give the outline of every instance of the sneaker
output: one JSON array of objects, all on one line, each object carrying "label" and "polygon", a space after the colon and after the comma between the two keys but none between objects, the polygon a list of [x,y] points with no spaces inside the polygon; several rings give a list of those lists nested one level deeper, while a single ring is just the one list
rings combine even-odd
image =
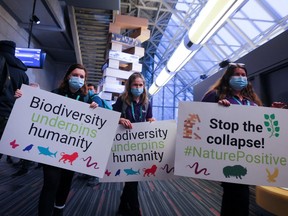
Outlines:
[{"label": "sneaker", "polygon": [[12,177],[20,176],[28,173],[28,169],[24,168],[20,168],[22,169],[19,169],[16,173],[12,174]]},{"label": "sneaker", "polygon": [[42,164],[40,163],[38,163],[36,167],[33,169],[38,169],[42,168]]},{"label": "sneaker", "polygon": [[23,160],[21,158],[19,161],[13,164],[14,167],[18,167],[22,166],[23,162]]},{"label": "sneaker", "polygon": [[141,212],[139,208],[134,208],[136,209],[131,209],[130,211],[131,215],[136,216],[141,216]]},{"label": "sneaker", "polygon": [[92,177],[92,178],[88,180],[87,185],[87,186],[91,186],[92,187],[97,185],[100,184],[98,178],[94,177]]},{"label": "sneaker", "polygon": [[62,209],[56,208],[54,208],[53,213],[53,215],[51,216],[63,216],[64,212],[63,214],[64,210],[62,207]]},{"label": "sneaker", "polygon": [[9,156],[7,156],[6,161],[8,164],[13,164],[13,161],[11,157]]},{"label": "sneaker", "polygon": [[117,212],[117,216],[128,216],[132,215],[130,213],[130,208],[129,210],[128,204],[126,204],[120,203],[120,205]]}]

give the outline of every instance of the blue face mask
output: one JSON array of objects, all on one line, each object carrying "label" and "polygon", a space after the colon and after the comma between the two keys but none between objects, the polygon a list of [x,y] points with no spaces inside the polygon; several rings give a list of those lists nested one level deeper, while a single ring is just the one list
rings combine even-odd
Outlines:
[{"label": "blue face mask", "polygon": [[133,96],[137,96],[137,97],[141,95],[143,92],[143,88],[131,88],[131,92]]},{"label": "blue face mask", "polygon": [[83,88],[84,83],[84,79],[77,77],[72,76],[69,80],[69,87],[75,90],[79,90],[82,86]]},{"label": "blue face mask", "polygon": [[88,94],[90,95],[94,95],[95,94],[93,90],[88,90]]},{"label": "blue face mask", "polygon": [[247,86],[248,83],[247,78],[248,77],[236,76],[232,76],[229,82],[230,85],[234,90],[239,91],[240,91]]}]

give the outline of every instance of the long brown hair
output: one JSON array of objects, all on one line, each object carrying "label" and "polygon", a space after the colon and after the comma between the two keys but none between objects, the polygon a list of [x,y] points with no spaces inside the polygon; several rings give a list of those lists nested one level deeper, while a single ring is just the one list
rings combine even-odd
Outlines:
[{"label": "long brown hair", "polygon": [[84,85],[82,86],[80,90],[82,94],[86,95],[88,92],[88,88],[86,83],[87,81],[87,77],[88,73],[86,68],[81,64],[71,64],[67,70],[62,82],[61,83],[59,88],[63,91],[67,92],[68,90],[69,92],[69,76],[72,72],[73,70],[77,69],[81,69],[85,71]]},{"label": "long brown hair", "polygon": [[134,72],[128,79],[125,84],[125,89],[122,95],[121,94],[122,101],[128,103],[126,104],[131,105],[131,101],[133,97],[132,93],[131,92],[131,84],[136,80],[134,79],[141,78],[143,81],[143,92],[140,97],[140,102],[142,105],[146,105],[144,104],[148,103],[148,99],[147,90],[145,86],[145,79],[142,74],[138,72]]},{"label": "long brown hair", "polygon": [[[212,91],[217,91],[218,97],[219,95],[219,100],[226,98],[228,96],[233,96],[233,89],[230,87],[229,82],[230,78],[234,75],[234,70],[237,68],[242,68],[245,72],[247,77],[247,70],[245,66],[244,65],[235,63],[236,64],[229,64],[226,70],[221,78],[219,79],[211,86],[206,94]],[[254,102],[259,106],[262,106],[262,103],[260,99],[255,92],[250,82],[249,81],[247,86],[241,90],[241,94],[242,96],[247,98]]]}]

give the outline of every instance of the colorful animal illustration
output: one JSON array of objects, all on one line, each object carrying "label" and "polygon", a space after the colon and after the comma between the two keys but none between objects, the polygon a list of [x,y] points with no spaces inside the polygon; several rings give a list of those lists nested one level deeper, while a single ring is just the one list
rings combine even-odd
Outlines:
[{"label": "colorful animal illustration", "polygon": [[227,166],[223,168],[223,173],[225,177],[225,178],[236,177],[237,179],[240,178],[241,180],[243,175],[244,177],[247,173],[247,169],[240,165],[235,165],[233,166]]},{"label": "colorful animal illustration", "polygon": [[149,177],[151,173],[154,177],[157,169],[157,166],[156,165],[152,165],[152,167],[150,168],[143,168],[144,174],[143,176],[145,177],[147,175]]},{"label": "colorful animal illustration", "polygon": [[87,167],[91,167],[92,165],[94,169],[99,169],[98,163],[96,162],[92,162],[91,164],[92,158],[93,157],[89,156],[85,159],[86,158],[80,158],[84,161],[87,161],[86,166]]},{"label": "colorful animal illustration", "polygon": [[194,139],[201,139],[201,137],[196,133],[195,133],[198,129],[199,131],[199,127],[192,128],[196,125],[196,124],[201,122],[199,117],[198,114],[194,114],[190,113],[188,119],[187,117],[184,121],[183,135],[183,139],[184,138],[192,139],[193,137],[192,136],[194,135]]},{"label": "colorful animal illustration", "polygon": [[279,172],[278,168],[275,168],[273,173],[271,174],[269,170],[266,168],[267,176],[268,179],[266,180],[271,183],[274,182],[276,182],[276,178],[278,177]]},{"label": "colorful animal illustration", "polygon": [[41,146],[38,146],[39,154],[41,155],[42,154],[43,155],[52,157],[52,156],[56,157],[57,151],[53,153],[49,150],[49,147],[46,148]]},{"label": "colorful animal illustration", "polygon": [[121,168],[120,170],[119,168],[115,174],[115,176],[119,176],[121,172]]},{"label": "colorful animal illustration", "polygon": [[126,176],[131,175],[135,175],[140,174],[140,169],[137,171],[136,171],[131,168],[129,169],[124,169],[124,172],[128,175]]},{"label": "colorful animal illustration", "polygon": [[12,140],[14,141],[10,142],[11,147],[14,149],[20,145],[16,143],[16,140]]},{"label": "colorful animal illustration", "polygon": [[28,152],[32,149],[34,145],[32,144],[31,144],[27,146],[22,150],[24,151],[28,151]]},{"label": "colorful animal illustration", "polygon": [[167,164],[165,164],[165,166],[160,168],[165,171],[167,171],[165,172],[169,174],[170,172],[174,172],[174,167],[169,168],[169,165]]},{"label": "colorful animal illustration", "polygon": [[108,176],[110,176],[111,172],[108,171],[108,169],[106,169],[105,174]]},{"label": "colorful animal illustration", "polygon": [[185,167],[190,167],[188,168],[192,169],[194,168],[194,172],[197,176],[198,175],[203,173],[206,177],[207,176],[211,174],[209,173],[207,168],[205,168],[199,169],[199,164],[200,163],[196,162],[192,165],[188,165]]},{"label": "colorful animal illustration", "polygon": [[63,152],[59,155],[63,156],[59,159],[59,162],[63,161],[63,163],[66,163],[66,161],[70,162],[71,166],[72,164],[78,157],[78,153],[76,152],[75,152],[71,154],[67,154],[64,152]]}]

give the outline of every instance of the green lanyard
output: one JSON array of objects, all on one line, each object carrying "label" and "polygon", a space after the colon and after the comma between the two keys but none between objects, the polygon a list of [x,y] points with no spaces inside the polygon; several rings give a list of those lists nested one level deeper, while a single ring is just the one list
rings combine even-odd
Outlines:
[{"label": "green lanyard", "polygon": [[[233,95],[233,99],[240,105],[244,105],[240,102],[242,101],[240,101],[235,97]],[[247,103],[246,105],[250,106],[250,102],[251,101],[247,100],[246,99]]]},{"label": "green lanyard", "polygon": [[[131,103],[131,106],[132,116],[135,122],[137,122],[135,115],[134,104],[133,100]],[[139,121],[143,120],[142,119],[142,106],[140,106],[140,114]]]}]

